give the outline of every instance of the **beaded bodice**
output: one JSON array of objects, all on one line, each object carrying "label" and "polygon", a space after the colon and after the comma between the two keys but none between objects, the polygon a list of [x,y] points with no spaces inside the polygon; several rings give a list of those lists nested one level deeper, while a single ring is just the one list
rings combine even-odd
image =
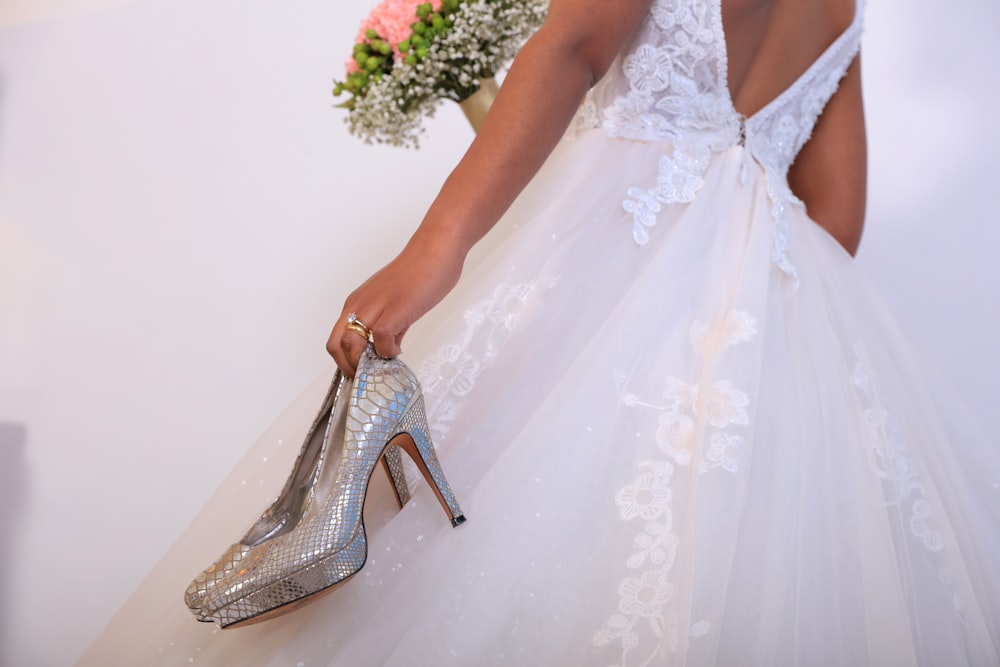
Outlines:
[{"label": "beaded bodice", "polygon": [[745,118],[734,108],[728,87],[727,53],[722,20],[721,0],[656,0],[631,44],[609,75],[595,87],[588,99],[585,124],[602,127],[613,136],[647,141],[696,138],[717,151],[743,141],[759,163],[783,176],[810,135],[817,119],[861,45],[862,0],[858,0],[854,21],[788,89],[750,118]]},{"label": "beaded bodice", "polygon": [[722,0],[654,0],[651,9],[632,41],[604,79],[589,94],[578,116],[578,127],[601,128],[613,137],[665,144],[655,181],[629,188],[622,207],[633,217],[633,239],[644,246],[664,204],[693,201],[703,183],[703,177],[713,154],[741,144],[745,149],[743,160],[750,156],[763,170],[775,220],[773,261],[778,268],[797,282],[796,270],[787,255],[787,225],[783,213],[789,203],[801,204],[788,187],[787,173],[796,156],[810,137],[821,112],[837,88],[860,47],[863,19],[863,0],[858,0],[853,22],[792,85],[748,119],[736,111],[728,86],[728,57],[722,19]]}]

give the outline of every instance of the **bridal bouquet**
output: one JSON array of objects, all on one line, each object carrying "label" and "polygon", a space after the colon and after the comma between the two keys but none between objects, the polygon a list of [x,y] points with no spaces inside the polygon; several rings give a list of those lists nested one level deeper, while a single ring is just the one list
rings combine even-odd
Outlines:
[{"label": "bridal bouquet", "polygon": [[347,94],[351,97],[340,105],[349,111],[347,120],[351,133],[370,143],[385,143],[416,148],[422,118],[432,116],[439,100],[448,99],[460,102],[477,92],[481,80],[492,78],[498,69],[515,55],[523,42],[543,22],[548,0],[435,0],[428,2],[413,0],[383,0],[363,22],[351,57],[348,61],[346,81],[335,82],[334,96]]}]

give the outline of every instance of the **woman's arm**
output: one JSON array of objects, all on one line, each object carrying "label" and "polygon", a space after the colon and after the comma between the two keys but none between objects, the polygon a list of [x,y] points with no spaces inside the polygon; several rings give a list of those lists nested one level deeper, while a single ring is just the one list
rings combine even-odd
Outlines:
[{"label": "woman's arm", "polygon": [[861,238],[865,214],[867,187],[867,149],[861,81],[860,55],[850,67],[838,90],[831,99],[820,118],[811,139],[803,148],[789,172],[789,182],[793,192],[805,202],[810,217],[823,227],[852,255],[856,253]]},{"label": "woman's arm", "polygon": [[372,330],[376,352],[385,358],[399,354],[401,341],[409,326],[439,302],[456,285],[467,253],[495,224],[542,165],[564,133],[588,89],[601,78],[648,11],[652,0],[551,0],[547,21],[518,54],[477,137],[447,180],[403,252],[349,295],[326,346],[342,370],[352,376],[365,342],[362,337],[345,329],[347,313],[353,313]]}]

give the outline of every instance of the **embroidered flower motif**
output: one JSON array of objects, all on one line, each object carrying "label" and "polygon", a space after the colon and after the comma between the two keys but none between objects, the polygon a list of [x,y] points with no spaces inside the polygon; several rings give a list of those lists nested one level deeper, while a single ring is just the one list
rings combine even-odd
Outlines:
[{"label": "embroidered flower motif", "polygon": [[703,175],[707,167],[710,153],[706,146],[690,143],[682,146],[677,146],[671,156],[663,156],[660,160],[657,187],[657,198],[666,203],[685,202],[692,202],[703,184]]},{"label": "embroidered flower motif", "polygon": [[628,197],[623,201],[623,209],[633,215],[633,239],[640,246],[647,244],[650,238],[648,230],[657,223],[657,214],[661,209],[661,202],[665,204],[691,202],[704,183],[703,176],[708,164],[710,152],[707,146],[696,142],[677,145],[671,155],[662,156],[660,160],[656,186],[651,189],[630,188],[627,192]]},{"label": "embroidered flower motif", "polygon": [[591,642],[597,646],[604,646],[619,638],[623,647],[627,650],[638,646],[638,634],[631,629],[634,623],[630,622],[628,618],[620,614],[614,614],[608,618],[604,627],[595,634]]},{"label": "embroidered flower motif", "polygon": [[912,507],[912,513],[910,523],[911,530],[915,536],[921,540],[923,544],[929,551],[936,552],[942,550],[944,546],[943,536],[937,531],[930,528],[929,521],[933,513],[933,509],[931,505],[928,501],[922,499],[915,502]]},{"label": "embroidered flower motif", "polygon": [[664,31],[670,31],[685,19],[690,13],[685,5],[678,0],[660,0],[655,2],[651,10],[651,14],[658,27]]},{"label": "embroidered flower motif", "polygon": [[[630,95],[618,97],[604,112],[605,120],[604,126],[608,129],[609,136],[616,137],[639,138],[631,135],[638,131],[644,139],[651,140],[661,137],[660,130],[666,127],[666,120],[657,114],[651,113],[654,103],[654,99],[651,95],[633,91]],[[624,128],[631,128],[630,133],[625,133]]]},{"label": "embroidered flower motif", "polygon": [[876,456],[875,463],[880,477],[893,483],[888,489],[891,495],[888,499],[889,504],[898,504],[916,494],[923,494],[924,490],[905,453],[906,448],[903,444],[896,423],[886,411],[881,409],[869,408],[864,411],[864,440]]},{"label": "embroidered flower motif", "polygon": [[[622,653],[618,667],[633,664],[652,664],[662,652],[680,650],[686,641],[677,610],[672,607],[673,591],[670,577],[681,539],[673,530],[674,517],[671,506],[674,493],[672,486],[674,476],[685,473],[683,468],[699,458],[695,474],[704,474],[717,467],[738,474],[744,454],[745,438],[729,429],[748,424],[749,397],[724,379],[707,385],[689,384],[676,377],[666,377],[663,390],[664,406],[645,402],[639,395],[625,391],[627,377],[616,371],[615,379],[622,404],[632,408],[649,409],[659,412],[655,437],[656,445],[670,459],[643,461],[637,478],[618,492],[614,498],[622,520],[642,519],[646,522],[633,541],[634,550],[625,562],[626,569],[640,573],[623,579],[619,587],[619,607],[592,639],[595,646],[606,646],[618,640]],[[734,309],[719,316],[716,335],[734,345],[751,339],[757,331],[755,318],[748,312]],[[688,627],[686,635],[694,638],[707,634],[712,626],[704,619]],[[692,326],[691,338],[700,340],[704,327]],[[640,649],[645,653],[636,661],[628,660],[631,653]]]},{"label": "embroidered flower motif", "polygon": [[436,353],[421,365],[418,375],[423,386],[429,394],[437,394],[450,392],[456,396],[466,396],[473,388],[480,366],[479,362],[464,349],[456,344],[445,344]]},{"label": "embroidered flower motif", "polygon": [[713,385],[704,403],[699,402],[695,404],[697,413],[704,415],[709,424],[718,428],[724,428],[731,424],[744,425],[750,424],[746,408],[749,404],[749,399],[746,394],[734,388],[729,380],[720,380]]},{"label": "embroidered flower motif", "polygon": [[690,330],[690,338],[692,347],[696,353],[705,354],[711,346],[718,344],[722,350],[736,344],[750,340],[757,332],[757,322],[747,311],[733,309],[727,312],[724,320],[710,331],[708,326],[699,322],[694,323]]},{"label": "embroidered flower motif", "polygon": [[621,396],[621,402],[623,406],[630,407],[634,407],[640,403],[640,398],[635,394],[629,393]]},{"label": "embroidered flower motif", "polygon": [[886,505],[899,507],[909,512],[908,527],[911,534],[931,553],[941,552],[945,548],[944,536],[932,527],[932,520],[935,510],[917,471],[911,462],[905,438],[896,421],[882,403],[875,379],[862,361],[864,355],[859,346],[855,351],[857,361],[852,372],[852,378],[860,398],[870,406],[864,412],[864,420],[861,426],[863,439],[873,453],[872,460],[873,472],[882,482]]},{"label": "embroidered flower motif", "polygon": [[463,314],[464,325],[459,336],[443,344],[417,369],[421,384],[428,390],[425,394],[428,422],[434,437],[440,439],[446,435],[455,419],[466,396],[471,392],[482,373],[490,366],[513,332],[541,311],[546,290],[556,287],[558,276],[545,280],[539,278],[529,281],[511,279],[497,286],[492,294],[468,307]]},{"label": "embroidered flower motif", "polygon": [[624,579],[619,588],[619,611],[623,614],[632,614],[644,618],[660,616],[663,607],[671,598],[673,594],[673,587],[661,573],[654,571],[643,573],[640,577]]},{"label": "embroidered flower motif", "polygon": [[696,388],[674,377],[668,377],[665,381],[665,388],[663,394],[667,399],[671,401],[671,409],[675,409],[681,407],[692,409],[697,398],[698,393]]},{"label": "embroidered flower motif", "polygon": [[531,282],[525,282],[502,287],[496,292],[493,307],[490,312],[490,319],[494,322],[501,324],[508,332],[516,329],[521,322],[536,315],[540,309],[540,304],[532,297],[535,291],[535,284]]},{"label": "embroidered flower motif", "polygon": [[694,423],[689,417],[672,411],[668,411],[660,416],[658,428],[656,432],[656,441],[658,446],[680,466],[686,466],[691,463],[694,447],[693,437],[694,431]]},{"label": "embroidered flower motif", "polygon": [[631,484],[619,491],[615,498],[616,503],[619,507],[619,515],[624,521],[639,517],[647,521],[659,518],[670,502],[672,495],[668,482],[673,469],[669,464],[658,464],[658,468],[667,470],[666,475],[648,474],[641,476]]},{"label": "embroidered flower motif", "polygon": [[672,567],[680,540],[678,536],[670,532],[669,526],[672,525],[672,516],[665,521],[659,522],[649,522],[643,531],[636,536],[634,545],[639,551],[632,555],[626,562],[626,566],[630,569],[637,569],[646,564],[647,560],[651,565],[655,565],[668,570]]},{"label": "embroidered flower motif", "polygon": [[624,72],[633,90],[643,95],[664,90],[669,86],[672,64],[670,56],[667,50],[648,45],[642,45],[625,58],[624,65]]},{"label": "embroidered flower motif", "polygon": [[[707,143],[720,150],[728,147],[738,139],[733,130],[739,130],[739,117],[725,95],[706,94],[699,82],[686,73],[674,72],[671,76],[671,84],[668,93],[660,96],[654,104],[654,108],[675,119],[676,134],[681,135],[696,132],[712,135]],[[686,47],[693,52],[700,52],[704,50],[702,46],[692,42]]]},{"label": "embroidered flower motif", "polygon": [[600,124],[597,105],[591,98],[585,100],[576,114],[571,124],[571,131],[575,134],[586,129],[592,129],[598,127]]},{"label": "embroidered flower motif", "polygon": [[633,215],[634,224],[633,229],[633,238],[638,245],[645,245],[650,239],[648,229],[654,226],[657,221],[656,214],[662,209],[656,195],[656,191],[643,191],[637,188],[632,188],[628,190],[628,198],[623,203],[623,209]]},{"label": "embroidered flower motif", "polygon": [[732,474],[738,472],[742,458],[745,441],[743,437],[723,432],[713,434],[710,441],[710,445],[706,454],[706,460],[705,471],[714,467],[721,467]]}]

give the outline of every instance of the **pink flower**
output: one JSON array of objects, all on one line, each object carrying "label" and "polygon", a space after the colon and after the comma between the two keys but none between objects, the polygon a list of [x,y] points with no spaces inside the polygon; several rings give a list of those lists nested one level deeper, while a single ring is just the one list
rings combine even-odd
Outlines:
[{"label": "pink flower", "polygon": [[[425,0],[384,0],[375,7],[366,19],[362,22],[356,39],[356,43],[367,41],[366,34],[369,29],[373,30],[385,41],[391,44],[396,56],[400,55],[398,48],[399,43],[408,39],[413,35],[411,25],[418,20],[416,12],[419,5],[424,4]],[[351,58],[345,63],[348,74],[358,71],[358,64]],[[430,0],[433,10],[438,11],[441,5],[441,0]]]}]

